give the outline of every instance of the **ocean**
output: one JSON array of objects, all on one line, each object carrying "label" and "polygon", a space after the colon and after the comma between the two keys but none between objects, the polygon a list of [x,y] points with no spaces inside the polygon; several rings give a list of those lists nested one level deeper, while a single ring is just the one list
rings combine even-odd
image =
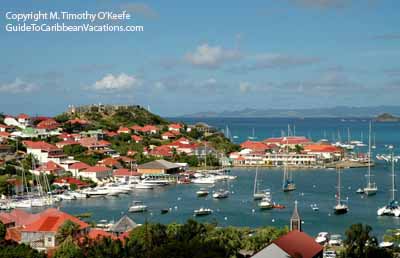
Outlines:
[{"label": "ocean", "polygon": [[[288,226],[295,202],[298,201],[299,212],[303,222],[303,230],[313,236],[322,231],[343,234],[350,225],[356,223],[365,223],[372,226],[374,234],[381,238],[386,230],[400,227],[400,218],[394,217],[378,217],[376,213],[377,209],[387,204],[390,199],[389,189],[391,182],[389,165],[382,161],[377,161],[376,166],[372,168],[373,180],[377,183],[379,191],[375,196],[365,197],[356,193],[356,190],[366,184],[366,168],[350,169],[345,169],[342,174],[342,195],[344,199],[348,199],[349,211],[346,215],[333,215],[333,208],[335,201],[337,174],[335,170],[325,169],[301,169],[293,170],[294,178],[296,182],[297,190],[293,192],[283,193],[281,189],[282,181],[282,169],[278,168],[269,169],[267,168],[259,169],[259,181],[262,188],[269,188],[272,193],[272,197],[275,202],[283,205],[287,208],[262,211],[258,209],[256,202],[252,200],[252,196],[255,172],[255,168],[232,168],[231,173],[239,177],[228,184],[231,194],[228,199],[214,200],[211,196],[204,198],[198,198],[195,193],[200,188],[198,184],[169,186],[153,190],[136,190],[133,194],[111,198],[90,198],[85,200],[63,201],[60,208],[72,214],[78,214],[88,212],[93,214],[91,220],[116,220],[126,213],[132,200],[142,200],[149,206],[150,211],[142,214],[130,214],[131,218],[138,223],[142,223],[146,221],[166,223],[177,222],[185,222],[189,217],[204,222],[215,222],[223,226],[244,226],[248,227],[275,226],[279,227]],[[266,138],[280,136],[282,131],[286,130],[289,123],[293,134],[295,126],[296,135],[303,135],[316,140],[323,138],[330,140],[337,140],[339,134],[343,141],[347,138],[349,130],[351,139],[368,142],[368,119],[348,119],[344,120],[333,118],[292,119],[284,118],[181,118],[172,120],[193,124],[197,122],[204,122],[220,130],[224,130],[228,127],[232,137],[236,136],[233,140],[238,143],[244,141],[250,136],[255,136],[259,141]],[[387,145],[394,145],[396,152],[400,153],[400,123],[373,123],[373,133],[375,137],[377,147],[374,151],[374,156],[378,153],[387,153]],[[213,209],[214,213],[209,216],[198,218],[193,217],[193,211],[201,207],[207,207]],[[227,187],[226,183],[221,182],[209,190],[213,191],[221,187]],[[164,214],[159,213],[162,208],[171,208],[171,212]],[[319,211],[312,211],[311,204],[318,204]],[[356,151],[365,152],[365,147]],[[396,173],[400,169],[396,165]]]}]

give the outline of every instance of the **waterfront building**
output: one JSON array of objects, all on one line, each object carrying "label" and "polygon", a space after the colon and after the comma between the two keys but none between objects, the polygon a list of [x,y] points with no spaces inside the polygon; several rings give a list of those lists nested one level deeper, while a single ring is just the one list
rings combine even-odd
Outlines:
[{"label": "waterfront building", "polygon": [[165,160],[155,160],[157,161],[153,161],[139,165],[137,168],[137,172],[143,174],[173,174],[177,173],[181,171],[181,166],[175,163],[170,162]]},{"label": "waterfront building", "polygon": [[112,176],[112,169],[107,167],[101,166],[92,166],[88,168],[87,168],[84,170],[78,172],[78,176],[92,180],[94,182],[98,182],[104,179]]},{"label": "waterfront building", "polygon": [[79,176],[79,172],[83,171],[91,166],[83,162],[76,162],[74,163],[69,165],[68,169],[72,174],[74,177],[78,177]]},{"label": "waterfront building", "polygon": [[300,167],[304,167],[313,166],[317,164],[317,156],[313,154],[293,153],[272,153],[266,152],[268,153],[258,152],[252,152],[245,154],[236,153],[230,157],[234,157],[233,162],[233,166],[283,166],[286,162],[288,166]]},{"label": "waterfront building", "polygon": [[299,146],[303,146],[309,144],[313,143],[312,142],[311,140],[305,137],[301,136],[289,136],[287,137],[269,138],[264,140],[263,142],[268,145],[272,144],[277,145],[282,148],[287,148],[285,147],[294,148],[298,145]]}]

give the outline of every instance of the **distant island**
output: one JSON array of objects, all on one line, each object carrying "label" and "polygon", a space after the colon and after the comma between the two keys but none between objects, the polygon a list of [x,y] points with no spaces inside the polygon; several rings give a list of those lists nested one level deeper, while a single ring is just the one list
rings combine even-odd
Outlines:
[{"label": "distant island", "polygon": [[381,114],[388,113],[400,116],[400,106],[381,106],[363,107],[359,107],[337,106],[338,107],[326,108],[291,109],[257,109],[247,108],[240,110],[226,110],[221,112],[209,111],[182,115],[181,117],[197,118],[218,117],[235,117],[239,118],[252,117],[297,117],[301,118],[310,117],[315,117],[350,118],[350,117],[354,118],[361,117],[359,118],[376,117]]},{"label": "distant island", "polygon": [[384,113],[382,114],[377,117],[376,117],[375,121],[380,122],[400,122],[400,117],[393,116],[393,115],[388,113]]}]

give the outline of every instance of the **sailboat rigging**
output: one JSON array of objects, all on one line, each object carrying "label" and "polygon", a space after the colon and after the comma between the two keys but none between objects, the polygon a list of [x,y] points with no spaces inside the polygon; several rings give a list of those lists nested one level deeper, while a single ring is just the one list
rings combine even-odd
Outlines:
[{"label": "sailboat rigging", "polygon": [[337,199],[337,203],[334,207],[334,213],[339,215],[340,214],[344,214],[348,212],[348,206],[342,202],[341,197],[341,176],[340,178],[341,171],[339,167],[337,167],[338,181],[336,199]]},{"label": "sailboat rigging", "polygon": [[369,142],[368,147],[369,145],[368,154],[368,167],[367,182],[367,186],[363,189],[365,194],[368,196],[370,195],[374,195],[376,194],[378,190],[377,186],[375,182],[371,182],[371,155],[372,157],[371,148],[371,126],[372,128],[371,121],[370,120],[369,129]]}]

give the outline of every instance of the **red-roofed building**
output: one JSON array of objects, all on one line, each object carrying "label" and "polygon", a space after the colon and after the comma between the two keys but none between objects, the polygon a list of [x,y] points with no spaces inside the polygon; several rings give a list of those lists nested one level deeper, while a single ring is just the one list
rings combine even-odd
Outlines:
[{"label": "red-roofed building", "polygon": [[311,140],[305,137],[301,136],[287,136],[289,137],[270,138],[264,140],[263,142],[267,144],[274,144],[280,146],[280,147],[284,147],[288,146],[292,148],[296,146],[297,145],[306,145],[311,143]]},{"label": "red-roofed building", "polygon": [[173,152],[170,146],[166,145],[160,145],[162,146],[158,146],[151,150],[149,153],[151,156],[162,157],[171,157],[173,156]]},{"label": "red-roofed building", "polygon": [[2,124],[0,124],[0,132],[7,132],[10,127],[6,125]]},{"label": "red-roofed building", "polygon": [[175,131],[179,132],[183,127],[182,125],[178,123],[173,123],[175,124],[170,124],[168,128],[169,131]]},{"label": "red-roofed building", "polygon": [[82,181],[75,178],[69,177],[65,177],[63,178],[58,178],[54,180],[53,184],[58,186],[61,187],[66,187],[69,189],[72,183],[73,184],[74,184],[79,188],[87,187],[88,185],[87,183],[83,182]]},{"label": "red-roofed building", "polygon": [[131,137],[132,141],[135,141],[133,142],[138,143],[142,141],[142,137],[141,137],[137,135],[132,135]]},{"label": "red-roofed building", "polygon": [[27,225],[21,229],[21,243],[29,244],[32,248],[45,251],[49,248],[54,248],[59,244],[56,239],[57,232],[62,225],[69,220],[78,225],[81,234],[86,234],[89,230],[89,225],[75,217],[54,208],[50,208],[39,214],[39,218],[33,222]]},{"label": "red-roofed building", "polygon": [[73,119],[71,119],[66,122],[67,123],[74,124],[78,124],[84,126],[89,124],[89,121],[77,118]]},{"label": "red-roofed building", "polygon": [[8,139],[9,139],[11,134],[7,132],[0,132],[0,142],[4,142]]},{"label": "red-roofed building", "polygon": [[80,172],[79,171],[78,176],[81,176],[82,178],[86,178],[91,180],[95,182],[99,182],[99,181],[108,177],[112,176],[112,169],[104,166],[92,166]]},{"label": "red-roofed building", "polygon": [[338,147],[327,144],[311,144],[304,146],[303,152],[309,154],[313,154],[317,156],[319,160],[324,161],[335,161],[340,160],[344,153],[343,149]]},{"label": "red-roofed building", "polygon": [[90,150],[103,150],[111,146],[111,143],[107,141],[103,140],[97,140],[96,138],[92,137],[85,137],[87,138],[83,138],[78,141],[82,146],[87,148]]},{"label": "red-roofed building", "polygon": [[56,143],[56,146],[61,149],[65,146],[72,145],[79,145],[79,143],[73,140],[68,140],[64,141],[61,141]]},{"label": "red-roofed building", "polygon": [[19,122],[23,127],[27,127],[27,126],[31,125],[32,121],[32,120],[29,115],[25,114],[19,114],[17,117],[18,124]]},{"label": "red-roofed building", "polygon": [[49,161],[45,163],[36,170],[40,172],[40,173],[51,174],[58,176],[59,176],[65,173],[65,169],[56,163],[50,160],[51,161]]},{"label": "red-roofed building", "polygon": [[27,154],[31,154],[35,156],[36,160],[37,158],[40,163],[45,163],[49,161],[53,161],[60,164],[61,158],[62,160],[65,156],[62,150],[62,149],[59,148],[53,145],[43,141],[36,141],[38,142],[30,141],[23,141],[23,144],[26,146],[27,150]]},{"label": "red-roofed building", "polygon": [[176,138],[176,135],[173,133],[169,131],[164,133],[161,135],[161,136],[163,140],[167,140]]},{"label": "red-roofed building", "polygon": [[156,126],[152,125],[146,125],[142,127],[141,132],[148,134],[156,134],[159,130]]},{"label": "red-roofed building", "polygon": [[80,172],[90,167],[91,166],[83,162],[75,162],[77,163],[72,163],[74,164],[69,165],[68,170],[71,171],[71,172],[74,177],[78,177],[79,172]]},{"label": "red-roofed building", "polygon": [[89,239],[94,240],[99,240],[103,238],[110,238],[114,240],[118,239],[117,238],[114,234],[107,232],[101,229],[91,229],[87,235]]},{"label": "red-roofed building", "polygon": [[109,137],[111,138],[114,137],[118,136],[118,133],[117,132],[109,131],[105,131],[105,134]]},{"label": "red-roofed building", "polygon": [[99,165],[104,166],[111,168],[120,168],[122,167],[119,161],[113,158],[106,158],[98,162]]},{"label": "red-roofed building", "polygon": [[249,140],[240,144],[241,148],[244,149],[248,149],[252,151],[253,152],[264,152],[269,149],[268,145],[262,142],[255,141],[251,141]]},{"label": "red-roofed building", "polygon": [[58,122],[53,119],[46,119],[48,120],[44,120],[38,123],[36,127],[38,130],[49,131],[55,130],[61,126]]},{"label": "red-roofed building", "polygon": [[270,245],[251,257],[256,258],[284,258],[291,257],[314,258],[323,258],[323,246],[319,245],[314,239],[305,233],[297,230],[294,230],[273,241]]},{"label": "red-roofed building", "polygon": [[127,127],[120,127],[117,131],[118,134],[124,133],[129,134],[131,133],[131,130]]},{"label": "red-roofed building", "polygon": [[137,172],[136,170],[131,170],[123,168],[118,169],[114,170],[113,175],[113,177],[117,178],[119,180],[124,182],[128,182],[130,178],[137,178],[141,176],[142,174]]},{"label": "red-roofed building", "polygon": [[130,128],[133,132],[138,133],[142,132],[142,127],[138,125],[133,125],[135,126],[131,126]]}]

